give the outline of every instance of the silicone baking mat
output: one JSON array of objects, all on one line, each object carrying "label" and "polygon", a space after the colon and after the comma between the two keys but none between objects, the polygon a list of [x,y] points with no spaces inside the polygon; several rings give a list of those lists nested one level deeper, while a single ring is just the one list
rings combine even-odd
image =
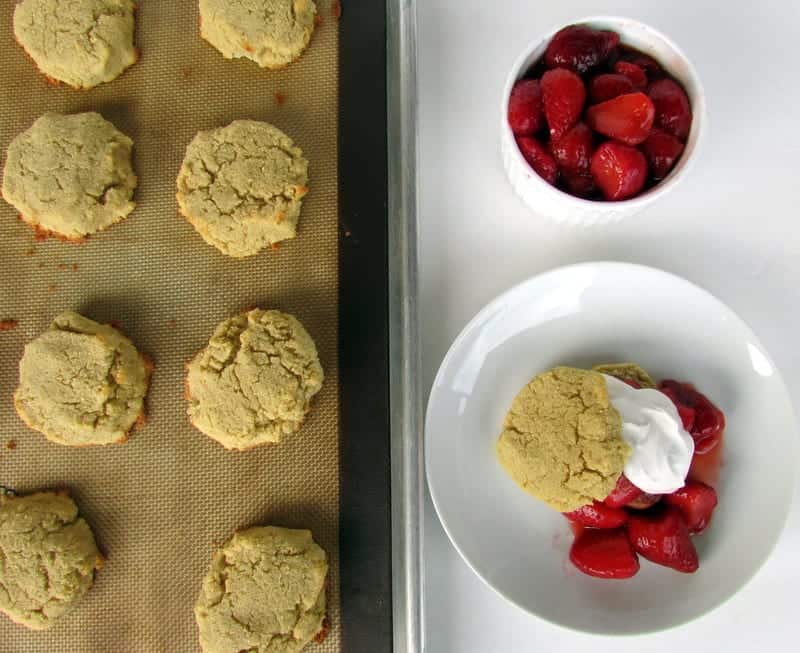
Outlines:
[{"label": "silicone baking mat", "polygon": [[[34,240],[31,228],[16,219],[14,208],[0,201],[0,319],[18,320],[16,328],[0,332],[0,484],[21,492],[68,486],[109,560],[76,610],[46,632],[31,632],[0,616],[0,653],[167,651],[177,653],[199,650],[193,607],[214,548],[238,528],[260,523],[309,528],[330,557],[329,616],[332,628],[323,645],[310,645],[309,651],[329,652],[341,650],[338,561],[339,510],[337,125],[337,7],[329,0],[317,0],[320,20],[309,47],[300,60],[279,71],[263,70],[249,60],[226,60],[199,36],[197,0],[144,0],[139,3],[135,29],[141,59],[116,80],[85,92],[48,84],[12,37],[12,1],[0,2],[0,155],[4,164],[8,142],[44,112],[97,111],[134,140],[134,165],[139,178],[135,211],[126,220],[80,244]],[[280,444],[242,452],[228,452],[189,425],[183,395],[184,365],[207,341],[218,322],[252,305],[295,313],[317,343],[326,380],[301,431]],[[146,424],[123,445],[75,449],[54,444],[24,427],[11,406],[24,344],[46,328],[55,314],[69,308],[101,322],[117,321],[139,349],[155,360]],[[266,120],[288,133],[309,160],[310,192],[305,199],[297,238],[243,261],[226,257],[207,244],[177,212],[175,181],[187,144],[197,131],[222,126],[238,118]]]}]

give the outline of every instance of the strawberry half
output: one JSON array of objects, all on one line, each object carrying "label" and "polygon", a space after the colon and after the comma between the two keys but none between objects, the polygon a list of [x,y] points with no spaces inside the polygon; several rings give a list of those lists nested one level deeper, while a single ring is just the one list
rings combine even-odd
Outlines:
[{"label": "strawberry half", "polygon": [[626,46],[619,47],[619,59],[628,62],[635,64],[645,71],[649,79],[653,80],[664,76],[664,72],[659,63],[652,57],[636,50],[627,48]]},{"label": "strawberry half", "polygon": [[609,200],[624,200],[636,195],[643,189],[647,176],[647,162],[643,154],[633,147],[619,143],[609,141],[600,145],[593,155],[590,167],[592,176],[605,197]]},{"label": "strawberry half", "polygon": [[684,516],[690,533],[701,533],[708,525],[718,501],[717,493],[713,488],[701,482],[689,481],[686,485],[673,493],[664,497],[664,501],[668,504],[677,507]]},{"label": "strawberry half", "polygon": [[566,518],[587,527],[602,529],[613,529],[621,526],[627,521],[627,513],[623,510],[619,508],[613,508],[601,502],[595,501],[591,504],[585,505],[571,512],[563,513]]},{"label": "strawberry half", "polygon": [[696,416],[696,411],[692,408],[681,404],[676,406],[684,427],[684,429],[691,433],[694,427]]},{"label": "strawberry half", "polygon": [[694,409],[682,403],[675,388],[668,385],[661,384],[663,385],[658,389],[669,398],[675,406],[682,421],[684,428],[691,433],[694,423],[696,414]]},{"label": "strawberry half", "polygon": [[664,380],[659,385],[658,389],[672,400],[683,418],[682,407],[693,410],[693,419],[689,427],[685,426],[692,436],[695,443],[695,455],[702,455],[709,452],[716,447],[720,440],[725,427],[725,418],[723,412],[704,395],[695,389],[692,385],[678,382],[673,380]]},{"label": "strawberry half", "polygon": [[558,174],[558,168],[556,162],[546,148],[534,138],[525,136],[517,138],[517,144],[524,158],[535,171],[541,177],[550,184],[555,184]]},{"label": "strawberry half", "polygon": [[623,75],[629,79],[636,90],[642,90],[646,88],[648,81],[646,73],[644,69],[634,63],[620,60],[614,64],[614,72]]},{"label": "strawberry half", "polygon": [[626,76],[619,74],[599,74],[591,80],[589,94],[593,103],[598,103],[606,101],[620,95],[634,92],[634,88],[632,82]]},{"label": "strawberry half", "polygon": [[639,561],[623,528],[611,530],[585,530],[574,539],[569,555],[571,561],[579,570],[588,575],[606,579],[623,579],[633,577],[639,571]]},{"label": "strawberry half", "polygon": [[508,121],[513,133],[517,136],[531,136],[543,126],[542,105],[542,94],[539,80],[520,80],[513,87],[509,101],[508,110]]},{"label": "strawberry half", "polygon": [[545,72],[541,79],[541,87],[543,95],[543,104],[545,117],[553,140],[559,140],[574,125],[578,122],[586,100],[586,91],[583,81],[575,73],[563,68],[558,68]]},{"label": "strawberry half", "polygon": [[698,556],[690,537],[689,530],[682,514],[676,507],[667,505],[664,509],[644,513],[630,514],[627,525],[628,538],[635,551],[647,559],[658,564],[669,567],[684,573],[691,573],[697,570],[699,566]]},{"label": "strawberry half", "polygon": [[648,94],[655,107],[655,124],[684,142],[688,136],[692,120],[692,115],[689,100],[683,88],[672,79],[664,78],[651,83],[648,90]]},{"label": "strawberry half", "polygon": [[614,508],[620,508],[628,504],[636,499],[643,494],[643,491],[631,483],[629,479],[622,473],[617,481],[615,488],[605,499],[603,503],[608,506]]},{"label": "strawberry half", "polygon": [[629,145],[636,145],[644,141],[648,136],[653,125],[655,114],[654,104],[648,96],[640,92],[635,92],[622,95],[592,106],[586,111],[586,121],[591,128],[600,133]]},{"label": "strawberry half", "polygon": [[565,186],[569,192],[576,196],[583,198],[587,198],[593,195],[597,192],[597,187],[594,180],[589,172],[581,173],[574,173],[566,172],[561,175]]},{"label": "strawberry half", "polygon": [[651,173],[654,179],[661,179],[666,177],[684,150],[684,144],[672,135],[666,132],[654,128],[650,135],[640,146],[648,161]]},{"label": "strawberry half", "polygon": [[593,135],[590,129],[583,123],[579,122],[575,125],[561,138],[550,142],[550,151],[562,172],[577,174],[588,174],[593,148]]},{"label": "strawberry half", "polygon": [[725,427],[725,418],[723,412],[717,407],[704,395],[697,393],[698,396],[694,405],[695,415],[694,423],[690,432],[695,441],[695,454],[701,455],[709,452],[718,445]]},{"label": "strawberry half", "polygon": [[571,25],[562,29],[554,35],[549,44],[545,53],[545,63],[550,68],[563,67],[582,74],[604,62],[617,47],[620,41],[619,35],[613,31],[597,30],[582,25]]}]

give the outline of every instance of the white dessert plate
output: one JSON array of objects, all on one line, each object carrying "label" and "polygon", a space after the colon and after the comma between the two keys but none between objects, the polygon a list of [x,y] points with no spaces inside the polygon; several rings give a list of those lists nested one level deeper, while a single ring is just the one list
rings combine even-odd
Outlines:
[{"label": "white dessert plate", "polygon": [[[435,507],[449,537],[469,566],[494,590],[527,612],[568,628],[601,634],[636,634],[674,627],[708,613],[742,588],[768,558],[780,534],[790,506],[797,458],[797,431],[787,390],[772,359],[746,324],[714,296],[687,281],[659,270],[625,263],[601,262],[562,267],[525,281],[492,301],[466,326],[451,347],[438,372],[429,398],[425,431],[425,454],[428,482]],[[719,504],[707,532],[694,538],[701,564],[697,573],[687,575],[641,560],[641,572],[629,580],[601,580],[582,575],[567,560],[572,535],[564,517],[522,491],[504,472],[495,458],[495,444],[505,414],[514,396],[535,374],[560,364],[587,367],[600,362],[637,361],[657,379],[670,378],[692,382],[724,411],[727,420],[719,486]]]}]

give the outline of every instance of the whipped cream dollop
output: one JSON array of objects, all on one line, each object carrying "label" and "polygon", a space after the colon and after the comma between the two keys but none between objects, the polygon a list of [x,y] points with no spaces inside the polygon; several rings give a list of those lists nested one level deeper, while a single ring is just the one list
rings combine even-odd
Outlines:
[{"label": "whipped cream dollop", "polygon": [[637,389],[614,377],[605,375],[610,401],[622,417],[622,437],[630,445],[632,452],[624,467],[624,475],[636,486],[649,494],[661,494],[673,492],[684,485],[694,451],[694,442],[690,434],[685,430],[676,408],[670,399],[658,390],[646,388]]}]

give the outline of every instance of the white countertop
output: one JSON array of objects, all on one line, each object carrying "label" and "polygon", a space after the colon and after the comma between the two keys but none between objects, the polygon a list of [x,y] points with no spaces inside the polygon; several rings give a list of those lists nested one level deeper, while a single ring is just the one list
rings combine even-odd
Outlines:
[{"label": "white countertop", "polygon": [[[420,98],[420,205],[422,338],[426,395],[442,357],[461,328],[488,300],[517,282],[550,268],[584,260],[621,260],[656,266],[685,277],[717,295],[749,323],[777,362],[794,397],[795,412],[800,415],[800,221],[800,129],[797,122],[800,93],[796,46],[800,33],[800,3],[787,0],[737,1],[633,0],[602,3],[574,0],[551,3],[529,0],[422,0],[418,1]],[[498,130],[500,94],[509,67],[527,42],[551,27],[600,12],[642,19],[673,38],[693,60],[705,85],[710,126],[700,158],[684,183],[645,212],[621,224],[587,231],[559,226],[528,211],[511,191],[500,164]],[[797,650],[797,589],[800,585],[800,492],[796,491],[791,517],[772,557],[745,590],[707,617],[666,633],[626,639],[599,638],[563,630],[530,616],[505,602],[472,574],[448,540],[428,499],[424,523],[425,652],[434,653],[508,653],[536,651],[646,652],[773,651]]]}]

